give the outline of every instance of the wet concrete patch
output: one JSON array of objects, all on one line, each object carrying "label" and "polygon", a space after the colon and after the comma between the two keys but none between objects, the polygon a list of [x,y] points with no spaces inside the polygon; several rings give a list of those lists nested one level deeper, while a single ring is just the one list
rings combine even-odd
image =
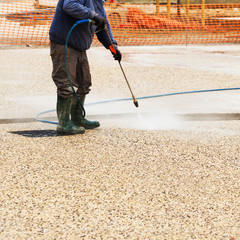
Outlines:
[{"label": "wet concrete patch", "polygon": [[[174,117],[182,121],[225,121],[240,120],[240,113],[197,113],[195,114],[170,114]],[[101,120],[108,119],[120,119],[124,117],[125,119],[128,118],[136,118],[140,115],[137,113],[121,113],[119,114],[108,114],[92,115],[89,117],[93,118],[97,118]],[[145,118],[153,118],[151,117],[157,118],[157,117],[161,118],[166,115],[163,113],[160,114],[156,113],[141,113],[142,116],[145,116]]]},{"label": "wet concrete patch", "polygon": [[[29,123],[38,122],[36,118],[11,118],[7,119],[0,119],[0,124],[8,124],[23,123]],[[51,117],[46,117],[45,120],[49,120],[50,121],[54,119]]]},{"label": "wet concrete patch", "polygon": [[12,118],[10,119],[0,119],[0,124],[6,124],[21,123],[29,123],[38,121],[34,118]]}]

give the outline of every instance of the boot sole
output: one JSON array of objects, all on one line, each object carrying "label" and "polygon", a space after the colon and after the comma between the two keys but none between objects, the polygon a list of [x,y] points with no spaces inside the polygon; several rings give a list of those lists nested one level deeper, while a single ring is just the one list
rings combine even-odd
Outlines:
[{"label": "boot sole", "polygon": [[57,135],[65,136],[68,135],[84,134],[85,132],[86,131],[82,132],[68,132],[60,130],[57,130]]},{"label": "boot sole", "polygon": [[75,122],[73,122],[76,126],[81,127],[82,127],[89,130],[90,129],[94,129],[100,127],[100,124],[96,126],[97,125],[93,126],[86,125],[82,124],[84,125],[79,125]]}]

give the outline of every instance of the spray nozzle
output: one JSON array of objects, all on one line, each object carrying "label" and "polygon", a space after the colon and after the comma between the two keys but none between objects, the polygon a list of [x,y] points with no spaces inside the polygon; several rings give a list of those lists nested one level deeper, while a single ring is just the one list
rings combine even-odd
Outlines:
[{"label": "spray nozzle", "polygon": [[139,106],[137,101],[135,99],[134,104],[137,108]]},{"label": "spray nozzle", "polygon": [[135,97],[136,96],[132,95],[134,105],[137,107],[139,106],[138,103],[138,102]]}]

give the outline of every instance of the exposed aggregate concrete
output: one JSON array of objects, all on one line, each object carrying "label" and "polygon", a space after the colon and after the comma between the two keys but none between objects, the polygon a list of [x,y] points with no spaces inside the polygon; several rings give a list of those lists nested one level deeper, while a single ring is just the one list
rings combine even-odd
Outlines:
[{"label": "exposed aggregate concrete", "polygon": [[[120,125],[123,119],[128,117],[127,112],[134,112],[128,103],[119,103],[119,109],[102,105],[89,110],[95,114],[102,113],[123,112],[122,120],[110,120],[102,119],[102,126],[95,130],[87,130],[85,134],[73,136],[56,136],[55,125],[37,123],[0,124],[0,239],[14,240],[25,239],[87,239],[120,240],[171,239],[182,240],[197,239],[236,240],[240,239],[240,122],[236,120],[211,120],[207,117],[203,122],[198,119],[180,122],[180,126],[161,129],[150,130]],[[54,87],[49,79],[50,67],[44,70],[44,66],[48,66],[46,62],[41,62],[42,57],[46,59],[45,52],[33,50],[37,57],[32,62],[34,70],[26,65],[26,78],[19,78],[19,86],[6,84],[7,73],[2,71],[1,85],[4,89],[3,99],[1,107],[1,118],[30,117],[36,113],[50,108],[55,102]],[[240,79],[235,75],[209,72],[179,68],[150,66],[151,71],[147,73],[148,66],[144,65],[137,70],[135,64],[125,63],[125,68],[130,80],[135,76],[137,83],[143,83],[147,76],[151,72],[153,77],[148,80],[153,86],[152,91],[149,83],[145,88],[131,81],[137,96],[177,90],[236,86]],[[144,114],[141,109],[150,110],[155,106],[161,105],[160,114],[164,114],[163,107],[167,106],[173,114],[202,113],[236,113],[239,105],[237,93],[225,93],[225,101],[221,104],[217,104],[223,95],[215,95],[204,98],[200,96],[181,98],[162,99],[155,102],[151,101],[141,102],[140,114]],[[100,76],[94,83],[91,100],[114,97],[125,97],[126,88],[116,71],[117,67],[107,70],[98,66],[104,63],[95,63],[90,51],[90,59],[93,76],[100,72]],[[39,61],[42,71],[35,76],[33,72]],[[17,74],[13,70],[10,74],[12,80],[17,81]],[[23,82],[28,78],[33,80],[27,86]],[[9,58],[13,57],[10,52],[4,52]],[[179,83],[179,76],[187,78]],[[16,50],[15,56],[21,56],[20,52]],[[42,78],[42,85],[35,82]],[[207,80],[197,82],[198,77]],[[101,50],[97,50],[96,54],[102,54]],[[223,76],[227,76],[227,81],[223,80]],[[189,77],[184,76],[184,72],[189,74]],[[106,90],[101,86],[106,83]],[[45,99],[42,103],[41,94]],[[164,79],[169,79],[164,85]],[[124,110],[120,105],[128,108]]]},{"label": "exposed aggregate concrete", "polygon": [[[8,133],[1,125],[1,234],[1,239],[227,239],[240,237],[239,225],[240,221],[240,190],[239,136],[223,137],[212,139],[203,134],[197,134],[198,138],[207,139],[201,142],[194,138],[189,141],[188,136],[180,132],[164,131],[149,131],[122,129],[103,129],[88,131],[85,135],[57,137],[59,136],[41,137],[36,136],[28,137],[10,133],[19,128],[16,124],[8,128]],[[22,124],[22,129],[31,131],[38,130],[47,131],[39,124]],[[196,137],[196,133],[189,132],[188,134]]]}]

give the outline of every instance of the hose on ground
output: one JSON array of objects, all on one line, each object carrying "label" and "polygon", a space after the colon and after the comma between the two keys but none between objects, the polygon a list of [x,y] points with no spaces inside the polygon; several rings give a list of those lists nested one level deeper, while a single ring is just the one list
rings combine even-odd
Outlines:
[{"label": "hose on ground", "polygon": [[[178,95],[188,94],[201,93],[212,92],[227,91],[236,90],[240,90],[240,88],[236,87],[238,88],[231,88],[213,89],[200,90],[192,91],[188,91],[171,93],[155,95],[139,97],[135,99],[141,100],[142,99],[146,99],[162,97]],[[116,99],[101,101],[90,103],[86,105],[89,105],[104,104],[108,103],[124,101],[129,101],[133,99],[131,98],[124,98],[120,99]],[[50,121],[42,119],[40,119],[40,116],[47,113],[56,111],[56,109],[51,109],[53,110],[48,110],[40,113],[35,117],[37,121],[44,122],[42,123],[58,124],[58,122]]]}]

